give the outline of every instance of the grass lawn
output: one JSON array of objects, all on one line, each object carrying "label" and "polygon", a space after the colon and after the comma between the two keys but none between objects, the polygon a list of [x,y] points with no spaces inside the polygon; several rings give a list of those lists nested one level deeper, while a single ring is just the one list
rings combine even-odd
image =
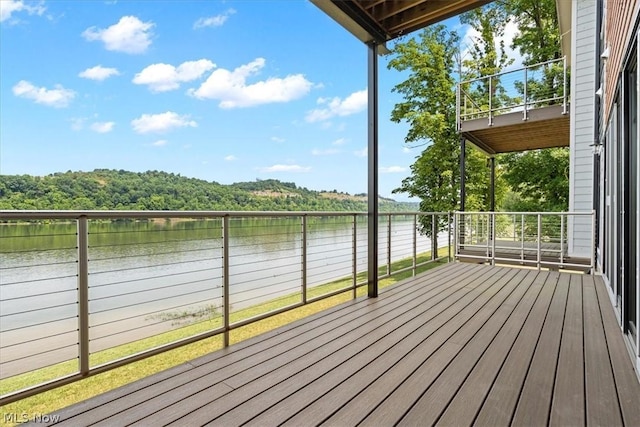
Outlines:
[{"label": "grass lawn", "polygon": [[[0,425],[8,425],[4,414],[27,414],[31,417],[38,414],[46,414],[180,364],[219,349],[223,346],[222,335],[213,337],[96,375],[4,406],[0,410]],[[239,342],[352,299],[352,289],[348,289],[341,293],[232,330],[230,334],[230,344]],[[222,326],[220,316],[209,320],[190,325],[159,335],[99,352],[91,356],[91,365],[93,366],[185,337]],[[20,389],[74,372],[77,368],[77,361],[73,360],[0,381],[0,390],[1,394]],[[291,305],[300,301],[300,294],[294,294],[234,312],[230,317],[231,323]],[[309,298],[329,293],[352,285],[352,278],[347,278],[309,289]],[[410,270],[380,280],[380,288],[389,286],[413,275]],[[406,259],[392,263],[392,273],[412,265],[412,259]],[[420,273],[446,263],[446,260],[428,264],[416,269]],[[418,258],[418,263],[430,260],[430,253],[423,253]],[[357,289],[357,296],[366,296],[366,285]],[[356,283],[363,283],[366,279],[366,273],[360,273]],[[386,274],[386,265],[379,268],[380,275]],[[440,248],[440,254],[445,254],[448,248]]]}]

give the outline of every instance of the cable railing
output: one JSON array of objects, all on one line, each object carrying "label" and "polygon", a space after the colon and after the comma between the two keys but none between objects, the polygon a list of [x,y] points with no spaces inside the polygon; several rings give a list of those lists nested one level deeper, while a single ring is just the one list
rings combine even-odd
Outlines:
[{"label": "cable railing", "polygon": [[[232,330],[312,302],[346,292],[354,293],[367,282],[367,213],[344,212],[36,211],[0,211],[0,401],[2,405],[188,344],[219,335],[226,347]],[[379,219],[378,277],[382,279],[408,270],[414,275],[426,264],[452,256],[452,230],[450,213],[381,213]]]},{"label": "cable railing", "polygon": [[562,107],[561,114],[567,114],[569,101],[568,80],[568,71],[566,57],[558,59],[552,60],[458,83],[457,100],[457,107],[458,129],[462,129],[462,123],[471,120],[486,118],[490,127],[494,124],[494,118],[499,115],[509,113],[521,112],[523,121],[528,121],[530,110],[553,105],[558,105]]},{"label": "cable railing", "polygon": [[516,264],[541,268],[552,268],[575,269],[593,271],[595,264],[594,254],[595,222],[595,212],[454,212],[455,242],[455,258],[480,262]]}]

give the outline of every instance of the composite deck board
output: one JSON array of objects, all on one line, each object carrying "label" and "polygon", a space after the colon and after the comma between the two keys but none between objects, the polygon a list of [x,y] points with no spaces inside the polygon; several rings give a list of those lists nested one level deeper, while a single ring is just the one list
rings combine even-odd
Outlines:
[{"label": "composite deck board", "polygon": [[614,377],[612,371],[599,307],[593,280],[585,280],[583,282],[584,332],[585,384],[587,424],[592,425],[621,426],[622,422],[620,410],[617,400]]},{"label": "composite deck board", "polygon": [[61,425],[294,425],[488,425],[640,425],[640,388],[602,280],[594,276],[460,263],[448,264],[381,291],[378,298],[354,300],[136,382],[54,413],[61,416]]},{"label": "composite deck board", "polygon": [[[416,318],[417,328],[411,330],[407,336],[391,346],[386,346],[383,340],[377,342],[376,347],[362,353],[331,370],[320,378],[307,386],[305,390],[293,399],[283,401],[256,417],[250,424],[259,425],[269,425],[286,419],[289,425],[297,425],[306,420],[322,421],[342,404],[346,403],[351,395],[353,387],[363,389],[383,373],[402,360],[417,346],[429,339],[432,347],[436,341],[441,344],[451,335],[456,324],[455,316],[466,310],[472,310],[480,295],[488,290],[486,281],[482,286],[477,287],[433,318],[429,319],[422,315]],[[423,358],[425,353],[421,352]]]},{"label": "composite deck board", "polygon": [[[470,420],[475,420],[477,414],[488,395],[501,370],[508,372],[508,363],[517,360],[526,361],[530,359],[555,290],[553,286],[544,286],[541,291],[526,320],[518,332],[516,340],[506,339],[497,340],[482,357],[459,391],[455,395],[443,414],[438,421],[438,425],[470,425]],[[511,370],[512,375],[508,382],[512,396],[514,387],[519,392],[520,380],[512,376],[518,372]],[[543,273],[536,279],[546,281],[557,280],[558,273]],[[519,370],[524,368],[520,365]],[[501,402],[501,407],[505,402]]]},{"label": "composite deck board", "polygon": [[481,409],[477,416],[474,424],[478,426],[492,426],[507,425],[513,420],[515,425],[543,425],[547,423],[554,381],[558,353],[570,278],[568,274],[559,274],[555,279],[552,275],[554,295],[538,337],[534,340],[535,332],[529,337],[523,336],[521,347],[517,347],[509,355]]},{"label": "composite deck board", "polygon": [[603,326],[609,352],[609,356],[612,368],[619,401],[619,405],[624,425],[629,426],[640,426],[640,412],[638,408],[640,405],[640,384],[633,376],[635,373],[632,366],[628,362],[627,349],[624,342],[614,313],[611,309],[609,298],[604,285],[600,285],[596,284],[598,302],[602,316]]},{"label": "composite deck board", "polygon": [[559,357],[556,371],[555,388],[552,400],[550,422],[551,426],[585,425],[584,413],[585,399],[584,389],[583,304],[583,295],[580,277],[573,274],[571,277],[564,324],[562,334]]}]

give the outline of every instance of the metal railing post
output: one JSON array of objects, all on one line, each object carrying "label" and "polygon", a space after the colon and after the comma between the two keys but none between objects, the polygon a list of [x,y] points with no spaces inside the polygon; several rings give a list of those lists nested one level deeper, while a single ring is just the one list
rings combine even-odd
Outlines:
[{"label": "metal railing post", "polygon": [[524,67],[524,104],[523,117],[523,121],[529,120],[528,119],[528,111],[527,107],[528,101],[528,68]]},{"label": "metal railing post", "polygon": [[417,255],[417,214],[413,214],[413,222],[412,245],[412,250],[413,252],[412,257],[413,261],[412,268],[412,275],[414,276],[416,275]]},{"label": "metal railing post", "polygon": [[447,214],[447,218],[448,238],[448,262],[452,262],[451,249],[452,227],[452,213],[450,210]]},{"label": "metal railing post", "polygon": [[563,59],[563,114],[566,115],[567,113],[567,63],[566,56],[564,56]]},{"label": "metal railing post", "polygon": [[495,257],[496,253],[495,250],[496,246],[495,237],[495,212],[491,212],[493,213],[490,213],[490,226],[491,230],[490,233],[492,245],[491,261],[491,265],[495,265]]},{"label": "metal railing post", "polygon": [[593,274],[595,273],[595,255],[596,249],[595,245],[596,237],[596,226],[595,222],[596,216],[596,211],[592,209],[591,218],[591,252],[590,261],[591,265],[590,266],[590,273]]},{"label": "metal railing post", "polygon": [[224,347],[229,347],[230,303],[230,280],[229,273],[230,269],[229,256],[229,241],[230,227],[229,229],[230,219],[227,214],[223,218],[223,256],[223,324],[224,331],[223,334],[223,343]]},{"label": "metal railing post", "polygon": [[493,93],[492,80],[492,76],[489,76],[489,122],[489,126],[493,126],[493,119],[492,100]]},{"label": "metal railing post", "polygon": [[525,234],[524,236],[525,230],[525,225],[524,214],[521,214],[521,263],[524,264],[525,258],[524,254],[524,250]]},{"label": "metal railing post", "polygon": [[542,218],[540,213],[538,213],[537,216],[537,265],[539,271],[541,268],[541,234]]},{"label": "metal railing post", "polygon": [[357,214],[353,214],[353,224],[352,231],[353,229],[352,242],[352,273],[353,279],[352,277],[353,296],[354,300],[357,296]]},{"label": "metal railing post", "polygon": [[388,275],[392,274],[391,273],[391,231],[392,219],[391,214],[388,214],[388,218],[387,239],[387,266],[386,270]]},{"label": "metal railing post", "polygon": [[301,266],[301,276],[302,282],[301,286],[302,296],[302,300],[303,304],[307,304],[307,239],[307,216],[303,214],[302,219],[302,243]]},{"label": "metal railing post", "polygon": [[564,263],[564,230],[565,216],[562,214],[560,214],[561,222],[560,243],[560,264],[563,265]]},{"label": "metal railing post", "polygon": [[431,213],[432,223],[432,227],[431,234],[432,232],[431,253],[431,259],[434,260],[438,258],[438,252],[437,231],[437,227],[436,220],[437,222],[437,217],[435,213],[433,213],[432,215]]},{"label": "metal railing post", "polygon": [[77,221],[78,269],[78,322],[79,356],[79,370],[82,376],[88,375],[90,368],[90,364],[89,359],[90,355],[89,342],[89,293],[88,289],[89,285],[88,256],[88,218],[85,216],[80,216]]}]

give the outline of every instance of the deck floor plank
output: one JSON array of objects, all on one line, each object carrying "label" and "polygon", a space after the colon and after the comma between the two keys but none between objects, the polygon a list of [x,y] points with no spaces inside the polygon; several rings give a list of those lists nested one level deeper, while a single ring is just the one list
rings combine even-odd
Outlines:
[{"label": "deck floor plank", "polygon": [[[523,337],[522,346],[528,349],[511,353],[476,418],[474,425],[490,427],[500,425],[508,425],[514,418],[514,425],[522,425],[526,422],[532,425],[543,425],[547,423],[555,373],[570,277],[566,274],[560,274],[553,282],[555,292],[537,341]],[[526,357],[529,349],[533,350],[531,356]]]},{"label": "deck floor plank", "polygon": [[463,334],[455,335],[447,342],[459,345],[462,350],[458,350],[456,354],[452,354],[445,366],[438,366],[431,364],[422,364],[392,392],[390,396],[371,413],[363,422],[362,426],[394,425],[403,418],[421,396],[422,392],[416,393],[416,390],[424,390],[435,381],[458,355],[469,354],[469,349],[475,348],[489,335],[499,319],[505,319],[526,290],[526,286],[519,286],[528,275],[526,271],[524,274],[518,274],[519,278],[512,281],[495,294],[498,298],[496,308],[483,323],[470,323],[464,332],[472,337]]},{"label": "deck floor plank", "polygon": [[[608,426],[619,426],[623,425],[615,387],[615,382],[612,370],[604,332],[600,310],[597,299],[594,280],[583,279],[584,311],[584,338],[586,417],[587,425]],[[638,398],[640,404],[640,394]]]},{"label": "deck floor plank", "polygon": [[[486,370],[479,375],[486,374],[490,368],[486,366],[477,367],[479,363],[494,363],[491,358],[501,353],[507,353],[529,314],[544,284],[543,273],[531,272],[518,286],[517,291],[523,291],[521,296],[514,292],[512,301],[505,302],[490,320],[482,327],[478,333],[458,355],[401,420],[400,425],[410,426],[419,424],[432,425],[436,423],[440,416],[468,378],[472,375],[476,368]],[[475,417],[475,413],[465,412],[458,415],[467,417],[459,420],[460,425],[470,425]]]},{"label": "deck floor plank", "polygon": [[[490,277],[482,276],[477,278],[478,286],[441,312],[431,318],[419,313],[414,314],[417,326],[414,330],[392,345],[384,345],[384,337],[365,353],[361,353],[333,369],[311,384],[293,399],[280,402],[251,421],[251,425],[272,425],[278,421],[287,420],[290,425],[297,425],[306,421],[323,422],[330,410],[336,411],[338,405],[343,404],[353,396],[353,390],[362,390],[383,373],[402,360],[418,345],[430,340],[430,347],[435,348],[443,343],[456,329],[457,323],[453,320],[457,315],[474,308],[474,303],[478,302],[478,296],[487,291],[491,283],[486,280]],[[459,282],[458,289],[469,287],[465,282]],[[330,398],[325,396],[330,392],[334,392]],[[320,401],[322,405],[313,405]],[[381,347],[374,350],[374,346]]]},{"label": "deck floor plank", "polygon": [[[536,280],[542,289],[531,310],[517,335],[509,339],[503,336],[498,336],[489,349],[482,357],[461,388],[456,394],[438,421],[438,425],[447,425],[452,426],[471,425],[484,402],[489,392],[501,371],[509,366],[508,362],[514,360],[530,360],[541,329],[555,290],[555,286],[550,286],[558,277],[560,273],[542,273]],[[517,386],[512,381],[511,388]]]},{"label": "deck floor plank", "polygon": [[53,413],[62,417],[59,425],[225,425],[351,426],[356,425],[477,425],[481,426],[534,425],[640,425],[640,388],[603,280],[594,276],[460,263],[450,263],[380,292],[379,298],[354,300],[136,382]]},{"label": "deck floor plank", "polygon": [[[245,422],[262,411],[277,403],[280,398],[291,395],[307,384],[335,367],[366,350],[366,357],[372,357],[377,351],[371,348],[375,346],[385,349],[394,344],[404,335],[408,334],[418,326],[460,300],[463,289],[452,288],[447,290],[450,294],[433,305],[423,303],[419,298],[415,298],[387,316],[376,317],[358,328],[346,325],[346,334],[338,340],[322,342],[311,351],[285,365],[272,367],[272,369],[260,369],[257,373],[261,377],[253,381],[248,381],[251,377],[237,383],[231,384],[236,390],[205,408],[190,413],[183,421],[190,423],[199,423],[202,416],[215,421],[215,425],[234,425]],[[254,396],[249,403],[246,399],[247,395]],[[381,301],[380,307],[387,306],[386,302]],[[246,408],[238,406],[247,402]],[[229,408],[224,411],[220,408]]]},{"label": "deck floor plank", "polygon": [[564,324],[562,334],[560,350],[556,371],[555,388],[552,399],[550,419],[550,426],[585,425],[584,361],[583,332],[583,297],[581,277],[573,274],[571,277]]},{"label": "deck floor plank", "polygon": [[629,426],[640,426],[640,383],[634,379],[635,373],[627,355],[627,349],[622,337],[621,330],[611,306],[605,285],[601,279],[596,284],[596,289],[607,345],[610,360],[615,380],[620,409],[624,425]]}]

